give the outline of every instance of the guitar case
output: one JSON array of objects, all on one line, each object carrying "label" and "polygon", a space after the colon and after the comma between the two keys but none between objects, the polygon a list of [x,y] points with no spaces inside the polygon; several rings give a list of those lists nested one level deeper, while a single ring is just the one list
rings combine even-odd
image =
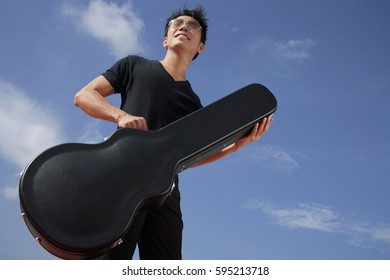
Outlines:
[{"label": "guitar case", "polygon": [[19,185],[19,195],[22,215],[28,228],[37,241],[50,253],[62,259],[90,259],[99,257],[121,243],[123,237],[130,227],[138,210],[161,206],[172,190],[175,175],[217,152],[248,134],[256,123],[276,112],[277,102],[273,94],[265,87],[259,84],[251,84],[157,131],[142,131],[126,128],[117,130],[104,142],[96,144],[68,143],[55,146],[41,153],[28,164],[21,175]]}]

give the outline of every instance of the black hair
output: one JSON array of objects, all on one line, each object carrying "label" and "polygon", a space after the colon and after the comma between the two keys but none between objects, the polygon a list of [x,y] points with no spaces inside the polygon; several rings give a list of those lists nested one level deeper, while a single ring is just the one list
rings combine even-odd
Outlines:
[{"label": "black hair", "polygon": [[[179,17],[180,16],[189,16],[193,18],[200,24],[202,28],[201,33],[201,41],[204,45],[207,39],[208,23],[208,19],[206,18],[206,14],[205,10],[202,6],[198,4],[193,9],[189,9],[186,7],[177,10],[172,12],[169,18],[167,19],[165,27],[165,32],[164,36],[166,37],[167,35],[170,21]],[[195,59],[198,55],[197,53],[193,59]]]}]

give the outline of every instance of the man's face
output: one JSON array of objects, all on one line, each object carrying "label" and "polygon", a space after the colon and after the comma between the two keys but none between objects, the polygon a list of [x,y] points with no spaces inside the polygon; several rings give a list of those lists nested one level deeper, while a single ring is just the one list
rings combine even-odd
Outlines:
[{"label": "man's face", "polygon": [[169,48],[180,47],[190,52],[194,55],[203,51],[204,45],[201,41],[201,31],[202,29],[199,23],[193,18],[189,16],[180,16],[169,23],[166,37],[164,39],[164,47]]}]

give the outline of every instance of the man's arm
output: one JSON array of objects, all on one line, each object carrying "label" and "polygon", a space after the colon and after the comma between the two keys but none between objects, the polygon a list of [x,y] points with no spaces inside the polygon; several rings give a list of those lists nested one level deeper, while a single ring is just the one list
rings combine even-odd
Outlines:
[{"label": "man's arm", "polygon": [[148,128],[145,119],[141,117],[131,115],[109,103],[105,98],[115,93],[115,91],[111,85],[104,76],[100,75],[85,86],[78,92],[76,94],[74,98],[74,105],[82,109],[87,114],[93,117],[108,121],[115,123],[121,128],[128,127],[146,131]]},{"label": "man's arm", "polygon": [[272,117],[268,117],[263,119],[261,123],[257,123],[253,128],[249,135],[241,139],[217,153],[199,162],[191,167],[196,167],[211,163],[220,159],[228,155],[241,149],[251,143],[251,142],[259,140],[268,130],[272,122]]}]

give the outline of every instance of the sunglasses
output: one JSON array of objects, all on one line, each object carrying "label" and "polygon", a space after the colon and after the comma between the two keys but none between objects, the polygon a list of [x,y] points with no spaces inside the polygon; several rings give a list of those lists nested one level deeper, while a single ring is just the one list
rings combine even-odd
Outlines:
[{"label": "sunglasses", "polygon": [[180,27],[184,24],[188,25],[187,26],[190,30],[194,30],[201,31],[202,29],[201,25],[195,20],[189,19],[190,20],[185,20],[181,18],[177,18],[172,20],[168,23],[168,27],[172,27],[176,29]]}]

